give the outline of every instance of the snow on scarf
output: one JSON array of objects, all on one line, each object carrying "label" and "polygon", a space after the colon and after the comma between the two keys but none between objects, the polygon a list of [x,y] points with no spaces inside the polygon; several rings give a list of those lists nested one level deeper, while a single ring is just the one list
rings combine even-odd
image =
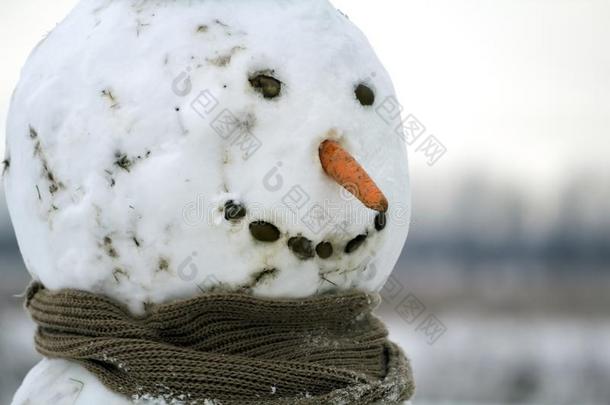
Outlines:
[{"label": "snow on scarf", "polygon": [[135,317],[122,305],[108,298],[77,290],[49,291],[36,282],[28,289],[26,306],[38,327],[35,340],[37,350],[44,356],[71,360],[84,366],[111,390],[133,398],[145,396],[188,404],[397,404],[413,396],[414,386],[410,365],[398,347],[387,339],[387,331],[382,322],[371,314],[379,302],[379,296],[356,291],[328,294],[305,299],[263,299],[240,293],[212,292],[190,299],[151,307],[145,316]]}]

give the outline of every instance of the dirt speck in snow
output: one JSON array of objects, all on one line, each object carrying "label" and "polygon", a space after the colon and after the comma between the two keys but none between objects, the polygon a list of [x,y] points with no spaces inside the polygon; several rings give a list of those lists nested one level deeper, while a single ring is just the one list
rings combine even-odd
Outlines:
[{"label": "dirt speck in snow", "polygon": [[65,187],[63,183],[57,180],[55,175],[49,164],[45,153],[39,138],[38,134],[34,128],[30,126],[29,130],[29,134],[30,138],[34,143],[34,156],[39,158],[42,168],[42,178],[46,180],[49,184],[49,191],[51,195],[55,194],[56,192]]},{"label": "dirt speck in snow", "polygon": [[119,104],[116,97],[113,93],[111,89],[103,89],[101,93],[102,97],[106,98],[109,100],[111,109],[117,109],[119,106]]},{"label": "dirt speck in snow", "polygon": [[118,153],[114,156],[118,159],[115,161],[115,165],[128,172],[130,172],[130,169],[133,163],[132,162],[127,156],[128,155]]},{"label": "dirt speck in snow", "polygon": [[107,178],[109,182],[110,187],[114,187],[116,185],[116,181],[114,177],[114,172],[113,172],[109,170],[105,170],[106,175],[107,173]]},{"label": "dirt speck in snow", "polygon": [[165,257],[160,257],[159,259],[157,272],[168,272],[169,270],[170,265],[169,260]]},{"label": "dirt speck in snow", "polygon": [[132,167],[136,162],[140,160],[149,158],[152,152],[147,151],[142,155],[138,155],[134,158],[129,158],[127,154],[126,154],[119,151],[115,153],[115,160],[114,164],[126,172],[130,172]]},{"label": "dirt speck in snow", "polygon": [[122,277],[128,279],[129,279],[129,275],[126,270],[118,267],[113,270],[113,277],[117,283],[120,283],[120,278]]},{"label": "dirt speck in snow", "polygon": [[10,167],[11,162],[9,157],[7,157],[2,163],[3,166],[2,173],[3,176],[7,173]]},{"label": "dirt speck in snow", "polygon": [[[146,28],[152,25],[150,22],[146,22],[146,23],[139,19],[136,19],[136,34],[138,38],[140,35],[144,30]],[[155,14],[151,14],[151,17],[155,18]]]},{"label": "dirt speck in snow", "polygon": [[117,258],[120,256],[119,255],[115,248],[113,244],[113,240],[109,236],[105,236],[103,242],[103,246],[108,256],[112,258]]},{"label": "dirt speck in snow", "polygon": [[211,59],[206,59],[209,63],[215,66],[220,67],[224,67],[228,66],[231,62],[233,56],[238,52],[247,49],[241,46],[236,46],[226,53]]}]

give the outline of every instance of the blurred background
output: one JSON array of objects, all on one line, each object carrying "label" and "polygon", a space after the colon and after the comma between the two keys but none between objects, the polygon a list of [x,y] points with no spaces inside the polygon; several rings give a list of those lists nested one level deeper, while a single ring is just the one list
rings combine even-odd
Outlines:
[{"label": "blurred background", "polygon": [[[414,405],[461,404],[610,404],[610,106],[610,3],[606,0],[414,0],[396,1],[334,0],[334,4],[364,30],[394,78],[405,116],[412,115],[426,129],[410,146],[414,212],[410,237],[392,278],[383,291],[384,303],[381,309],[394,337],[412,358],[419,388]],[[32,348],[33,327],[21,307],[22,299],[14,296],[23,291],[29,279],[22,263],[2,194],[0,198],[0,354],[0,403],[7,404],[27,371],[38,359]],[[7,109],[20,69],[30,50],[73,6],[77,0],[1,0],[0,5],[0,134],[4,136]]]}]

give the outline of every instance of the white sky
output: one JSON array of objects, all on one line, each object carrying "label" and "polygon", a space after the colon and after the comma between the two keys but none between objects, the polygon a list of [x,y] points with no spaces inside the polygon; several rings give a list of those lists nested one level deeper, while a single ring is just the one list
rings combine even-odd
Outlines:
[{"label": "white sky", "polygon": [[[450,183],[461,168],[476,169],[532,189],[546,188],[575,171],[586,169],[610,173],[607,155],[610,151],[610,0],[394,0],[335,0],[334,4],[348,14],[366,33],[394,78],[399,96],[407,111],[417,116],[448,148],[447,155],[435,166],[429,169],[423,156],[412,151],[411,164],[415,177]],[[75,4],[77,0],[1,0],[0,5],[0,78],[0,128],[5,128],[5,118],[12,90],[18,78],[19,70],[32,48]]]}]

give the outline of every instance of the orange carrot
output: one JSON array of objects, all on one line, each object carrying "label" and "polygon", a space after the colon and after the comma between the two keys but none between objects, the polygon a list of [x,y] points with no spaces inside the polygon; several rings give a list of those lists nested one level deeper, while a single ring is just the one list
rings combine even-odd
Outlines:
[{"label": "orange carrot", "polygon": [[379,188],[364,169],[338,142],[331,140],[326,140],[321,143],[319,150],[320,161],[325,172],[339,184],[351,193],[363,203],[368,208],[382,212],[388,211],[388,201]]}]

